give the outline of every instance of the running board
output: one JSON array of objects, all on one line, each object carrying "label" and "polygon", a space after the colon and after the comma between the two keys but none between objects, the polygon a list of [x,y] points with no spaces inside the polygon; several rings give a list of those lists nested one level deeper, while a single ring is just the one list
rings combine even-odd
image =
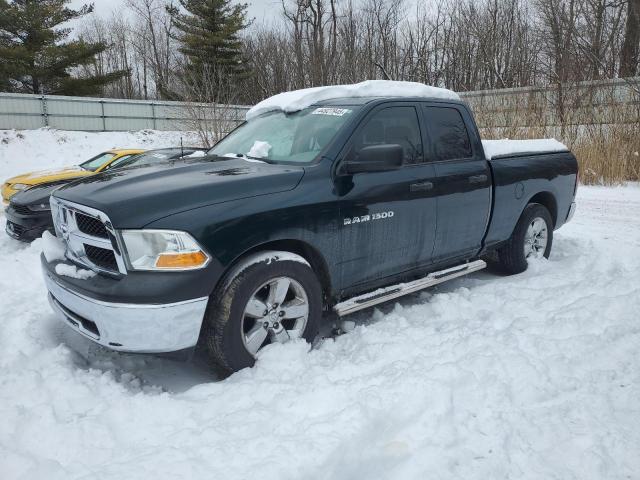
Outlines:
[{"label": "running board", "polygon": [[460,277],[485,268],[487,263],[482,260],[476,260],[474,261],[432,273],[420,279],[387,287],[355,297],[349,299],[334,306],[334,310],[338,316],[344,316],[366,308],[397,298],[410,294],[455,278]]}]

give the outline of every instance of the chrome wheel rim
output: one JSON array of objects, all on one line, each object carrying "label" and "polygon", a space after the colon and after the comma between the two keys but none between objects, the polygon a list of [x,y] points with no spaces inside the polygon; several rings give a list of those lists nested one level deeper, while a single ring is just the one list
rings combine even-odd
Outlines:
[{"label": "chrome wheel rim", "polygon": [[255,357],[260,349],[270,343],[283,343],[291,339],[300,338],[305,330],[309,314],[309,304],[307,294],[300,283],[290,277],[277,277],[266,282],[253,292],[245,307],[242,322],[242,336],[245,347],[250,354]]},{"label": "chrome wheel rim", "polygon": [[541,258],[545,253],[548,241],[548,228],[546,222],[541,217],[535,217],[530,223],[525,234],[524,251],[525,258]]}]

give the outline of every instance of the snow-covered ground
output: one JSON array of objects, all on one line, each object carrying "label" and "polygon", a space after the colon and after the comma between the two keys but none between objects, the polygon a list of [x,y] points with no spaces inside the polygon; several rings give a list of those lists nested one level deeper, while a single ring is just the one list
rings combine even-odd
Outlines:
[{"label": "snow-covered ground", "polygon": [[[62,325],[50,312],[39,270],[40,239],[28,247],[0,234],[0,477],[4,479],[277,479],[543,479],[632,479],[640,477],[640,187],[580,188],[575,219],[556,233],[551,260],[534,262],[526,273],[509,278],[481,272],[355,317],[357,327],[346,335],[326,340],[312,351],[302,342],[266,348],[256,367],[217,382],[203,366],[149,356],[118,355],[95,346]],[[22,162],[50,167],[25,147],[20,158],[7,158],[6,145],[0,144],[0,178],[22,171]]]}]

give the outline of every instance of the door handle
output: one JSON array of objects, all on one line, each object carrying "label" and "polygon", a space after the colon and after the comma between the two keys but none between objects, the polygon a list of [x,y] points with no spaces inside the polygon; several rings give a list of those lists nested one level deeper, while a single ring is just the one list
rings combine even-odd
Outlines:
[{"label": "door handle", "polygon": [[428,181],[423,182],[415,183],[414,183],[410,185],[410,192],[427,191],[433,189],[433,183]]},{"label": "door handle", "polygon": [[487,175],[483,174],[479,175],[476,175],[468,177],[469,179],[469,183],[473,183],[471,184],[478,183],[482,183],[486,182],[488,178]]}]

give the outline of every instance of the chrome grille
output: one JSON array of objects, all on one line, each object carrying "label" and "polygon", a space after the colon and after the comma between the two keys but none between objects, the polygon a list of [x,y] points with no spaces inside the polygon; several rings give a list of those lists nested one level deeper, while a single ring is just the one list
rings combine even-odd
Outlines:
[{"label": "chrome grille", "polygon": [[66,247],[66,257],[75,262],[85,266],[91,270],[113,274],[126,274],[125,262],[120,253],[117,237],[108,217],[101,211],[88,207],[52,197],[50,199],[56,235],[64,240]]}]

